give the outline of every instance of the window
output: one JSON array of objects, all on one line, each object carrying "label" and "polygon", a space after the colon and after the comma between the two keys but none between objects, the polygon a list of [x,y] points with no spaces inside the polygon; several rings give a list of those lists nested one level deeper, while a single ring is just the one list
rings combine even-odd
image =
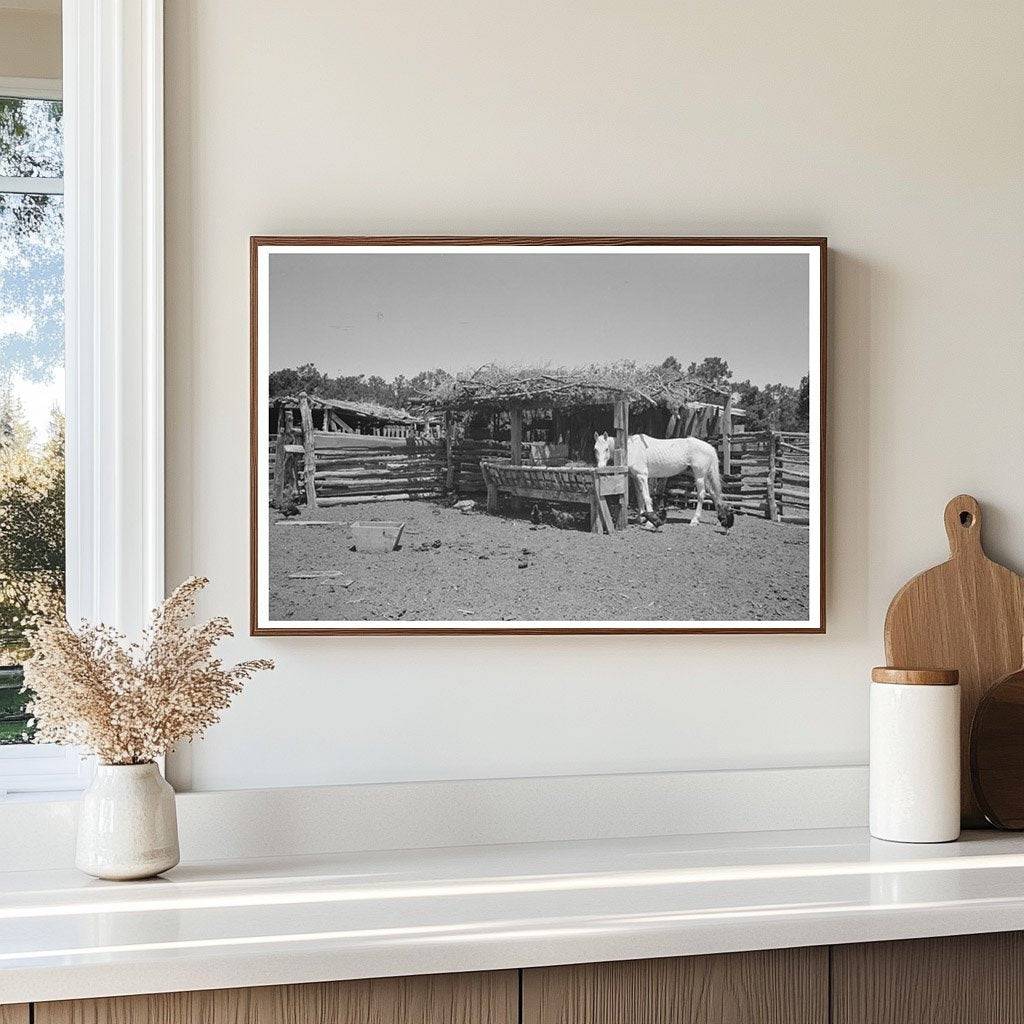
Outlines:
[{"label": "window", "polygon": [[[163,596],[163,134],[162,1],[117,4],[62,0],[63,83],[0,79],[0,99],[10,116],[0,140],[4,162],[0,170],[0,321],[17,331],[0,332],[0,369],[34,429],[28,454],[41,459],[49,442],[52,468],[60,437],[46,434],[54,399],[66,394],[66,473],[53,472],[33,491],[32,544],[19,544],[17,553],[41,587],[50,572],[51,593],[63,589],[70,619],[89,618],[137,636],[148,613]],[[20,742],[0,743],[0,799],[26,799],[85,786],[92,766],[74,751]],[[18,669],[0,676],[0,715],[9,740],[21,740],[28,726],[13,681]],[[66,492],[65,534],[57,529]],[[12,622],[6,644],[17,642],[17,624]]]},{"label": "window", "polygon": [[63,607],[65,579],[64,356],[64,259],[63,108],[51,83],[10,89],[0,80],[0,797],[7,791],[78,788],[81,776],[75,753],[50,746],[27,746],[33,727],[25,707],[20,664],[29,653],[25,622],[33,614]]}]

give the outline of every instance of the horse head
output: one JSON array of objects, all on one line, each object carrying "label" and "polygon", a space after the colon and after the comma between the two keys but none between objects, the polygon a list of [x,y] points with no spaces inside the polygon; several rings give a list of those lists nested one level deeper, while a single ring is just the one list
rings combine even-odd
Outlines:
[{"label": "horse head", "polygon": [[595,430],[595,440],[594,447],[596,458],[596,463],[599,468],[608,466],[612,460],[614,446],[614,442],[606,432],[599,433]]}]

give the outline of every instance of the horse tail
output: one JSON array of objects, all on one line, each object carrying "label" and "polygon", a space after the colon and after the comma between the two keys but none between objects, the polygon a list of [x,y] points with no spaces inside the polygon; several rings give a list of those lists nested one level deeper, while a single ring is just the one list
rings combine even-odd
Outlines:
[{"label": "horse tail", "polygon": [[722,483],[717,452],[713,452],[713,456],[710,462],[710,467],[708,479],[719,520],[727,529],[734,524],[735,514],[723,495]]}]

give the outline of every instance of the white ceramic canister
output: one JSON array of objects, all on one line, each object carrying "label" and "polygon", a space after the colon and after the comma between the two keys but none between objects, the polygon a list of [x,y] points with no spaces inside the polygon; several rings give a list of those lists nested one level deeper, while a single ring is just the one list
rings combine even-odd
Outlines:
[{"label": "white ceramic canister", "polygon": [[179,860],[179,849],[174,791],[162,776],[156,763],[134,765],[97,765],[93,782],[81,797],[75,865],[82,871],[99,878],[114,880],[125,880],[151,877],[176,865]]},{"label": "white ceramic canister", "polygon": [[961,696],[957,670],[876,668],[872,672],[870,703],[870,834],[877,839],[909,843],[935,843],[956,840],[960,833],[960,732]]}]

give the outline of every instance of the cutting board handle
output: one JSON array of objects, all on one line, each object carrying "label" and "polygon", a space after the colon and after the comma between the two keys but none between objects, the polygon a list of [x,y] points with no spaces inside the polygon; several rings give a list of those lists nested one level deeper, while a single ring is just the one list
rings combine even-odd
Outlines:
[{"label": "cutting board handle", "polygon": [[946,506],[944,514],[945,527],[952,557],[971,555],[983,556],[981,533],[981,509],[979,503],[973,496],[962,494],[951,499]]}]

